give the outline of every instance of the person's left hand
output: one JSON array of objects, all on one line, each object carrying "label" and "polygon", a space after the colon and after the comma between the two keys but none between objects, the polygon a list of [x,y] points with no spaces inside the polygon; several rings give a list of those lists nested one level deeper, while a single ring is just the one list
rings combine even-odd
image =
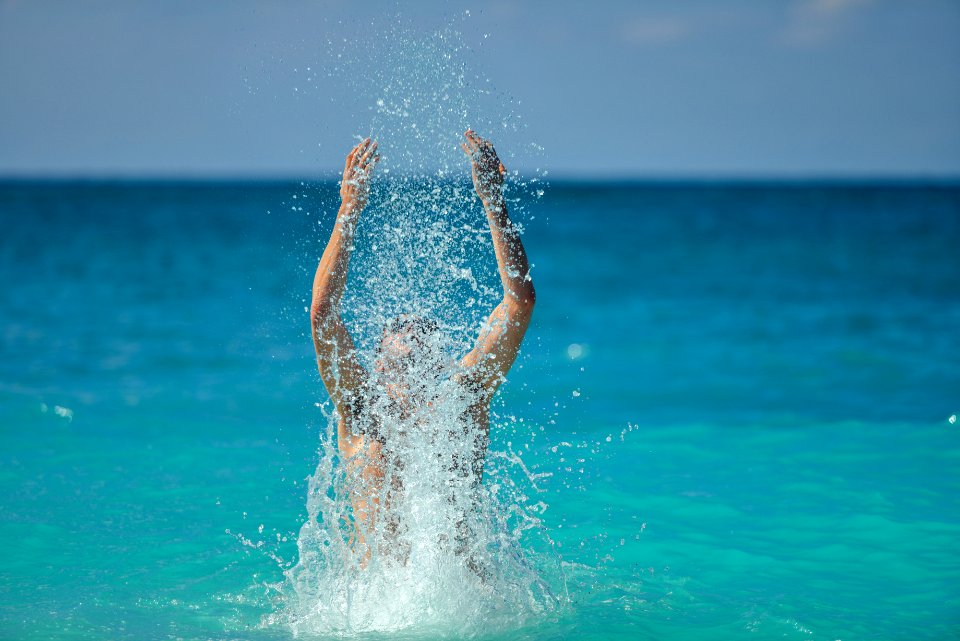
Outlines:
[{"label": "person's left hand", "polygon": [[493,204],[502,196],[502,187],[506,170],[504,166],[498,157],[492,144],[471,130],[467,130],[464,134],[467,142],[460,145],[463,150],[471,160],[472,166],[472,175],[476,193],[485,204]]}]

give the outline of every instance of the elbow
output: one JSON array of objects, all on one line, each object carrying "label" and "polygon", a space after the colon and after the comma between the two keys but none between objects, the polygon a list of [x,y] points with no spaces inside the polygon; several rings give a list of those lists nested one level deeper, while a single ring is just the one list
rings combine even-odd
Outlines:
[{"label": "elbow", "polygon": [[523,313],[527,315],[531,314],[536,302],[536,292],[532,282],[527,281],[523,286],[512,292],[508,299],[509,305],[517,312]]},{"label": "elbow", "polygon": [[310,314],[312,330],[316,333],[321,333],[324,326],[328,324],[331,319],[336,315],[336,311],[333,305],[328,301],[322,301],[314,300],[311,305]]},{"label": "elbow", "polygon": [[532,282],[528,282],[522,297],[523,304],[531,310],[532,310],[536,302],[536,292]]}]

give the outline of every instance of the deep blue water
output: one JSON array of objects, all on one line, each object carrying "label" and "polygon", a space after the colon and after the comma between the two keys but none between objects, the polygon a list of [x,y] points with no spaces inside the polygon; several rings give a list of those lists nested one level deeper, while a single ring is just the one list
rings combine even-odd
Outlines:
[{"label": "deep blue water", "polygon": [[[518,366],[501,394],[503,405],[544,431],[527,460],[557,472],[545,491],[545,521],[567,565],[570,608],[508,638],[777,639],[942,639],[960,636],[960,424],[949,420],[960,411],[960,187],[955,185],[671,183],[626,185],[556,184],[527,213],[525,241],[534,266],[539,305]],[[314,471],[322,418],[313,404],[325,397],[315,371],[305,312],[313,270],[333,217],[335,186],[276,183],[114,183],[0,182],[0,188],[0,630],[0,639],[289,638],[285,628],[260,624],[277,605],[264,584],[283,580],[277,562],[225,532],[240,532],[289,561],[305,511],[305,477]],[[311,193],[303,212],[290,208],[292,193]]]}]

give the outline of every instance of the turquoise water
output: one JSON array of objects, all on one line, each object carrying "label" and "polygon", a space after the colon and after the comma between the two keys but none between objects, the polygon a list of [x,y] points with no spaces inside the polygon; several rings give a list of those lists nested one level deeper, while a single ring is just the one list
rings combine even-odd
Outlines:
[{"label": "turquoise water", "polygon": [[[494,448],[520,450],[528,467],[554,474],[540,483],[544,524],[563,561],[568,601],[562,610],[492,637],[508,639],[946,639],[960,635],[960,424],[949,419],[960,412],[960,189],[955,186],[678,184],[554,185],[526,214],[526,238],[538,291],[538,308],[518,366],[501,394],[502,410],[519,418],[493,433]],[[273,617],[283,606],[283,570],[296,560],[296,537],[306,516],[306,478],[315,471],[325,420],[315,404],[326,398],[315,371],[304,305],[333,210],[334,186],[274,183],[6,183],[0,184],[0,271],[4,288],[0,314],[0,639],[287,639],[293,633]],[[375,638],[443,638],[451,633],[432,629]]]}]

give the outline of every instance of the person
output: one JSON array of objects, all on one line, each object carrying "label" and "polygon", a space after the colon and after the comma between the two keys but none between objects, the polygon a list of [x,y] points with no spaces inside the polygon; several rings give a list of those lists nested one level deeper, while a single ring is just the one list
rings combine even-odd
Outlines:
[{"label": "person", "polygon": [[344,292],[357,222],[368,201],[371,174],[378,160],[377,143],[368,137],[353,148],[347,157],[340,188],[341,204],[332,233],[320,261],[314,278],[310,314],[312,333],[320,375],[336,411],[338,449],[355,481],[350,486],[354,522],[353,543],[364,547],[364,560],[370,557],[370,548],[364,538],[382,521],[381,528],[396,528],[396,524],[380,517],[391,490],[400,490],[395,481],[383,487],[390,463],[391,436],[382,424],[389,412],[371,410],[386,398],[398,421],[431,405],[421,382],[444,376],[468,398],[462,419],[475,429],[463,432],[475,434],[468,474],[479,484],[489,435],[489,404],[514,362],[530,321],[536,298],[527,256],[517,230],[509,218],[503,195],[504,167],[491,143],[468,129],[461,147],[471,161],[473,184],[487,217],[504,296],[482,326],[473,348],[452,368],[447,368],[435,340],[438,330],[435,323],[414,313],[400,316],[386,325],[377,351],[372,375],[360,363],[355,345],[340,315],[340,302]]}]

